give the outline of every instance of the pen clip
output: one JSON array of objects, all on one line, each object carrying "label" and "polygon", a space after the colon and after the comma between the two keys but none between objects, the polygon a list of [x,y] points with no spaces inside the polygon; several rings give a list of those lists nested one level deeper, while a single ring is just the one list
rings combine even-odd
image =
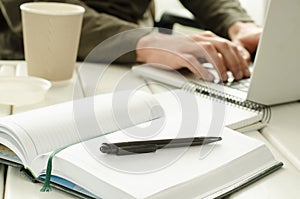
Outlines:
[{"label": "pen clip", "polygon": [[145,153],[155,152],[157,150],[157,146],[154,144],[146,144],[134,145],[120,146],[113,144],[103,143],[101,147],[100,146],[100,151],[103,153],[109,154],[124,155],[134,154]]},{"label": "pen clip", "polygon": [[146,153],[155,152],[157,150],[157,146],[153,144],[145,144],[147,145],[142,145],[126,146],[118,147],[116,153],[116,155],[126,155],[135,154]]}]

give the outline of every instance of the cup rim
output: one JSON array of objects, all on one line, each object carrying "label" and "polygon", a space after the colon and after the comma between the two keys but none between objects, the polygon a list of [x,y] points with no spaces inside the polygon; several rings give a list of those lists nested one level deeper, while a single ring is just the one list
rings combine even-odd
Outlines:
[{"label": "cup rim", "polygon": [[[56,2],[28,2],[20,5],[20,9],[29,13],[37,14],[52,15],[74,15],[81,14],[85,12],[85,10],[82,6],[68,3]],[[57,8],[68,8],[65,10],[60,10]],[[46,9],[45,10],[45,6],[51,6]],[[44,10],[43,8],[44,6]]]}]

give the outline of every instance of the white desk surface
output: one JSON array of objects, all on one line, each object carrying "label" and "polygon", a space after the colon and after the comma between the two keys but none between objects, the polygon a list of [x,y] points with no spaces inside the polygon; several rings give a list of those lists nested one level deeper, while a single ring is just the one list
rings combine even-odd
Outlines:
[{"label": "white desk surface", "polygon": [[277,148],[281,151],[284,156],[288,158],[300,172],[300,150],[299,146],[300,136],[300,102],[295,102],[278,106],[272,107],[272,115],[271,120],[268,126],[262,130],[262,134]]},{"label": "white desk surface", "polygon": [[[284,167],[259,181],[230,196],[230,198],[298,198],[300,195],[300,171],[295,166],[295,159],[300,160],[300,154],[297,150],[297,142],[300,135],[297,134],[300,124],[297,124],[297,117],[300,113],[300,104],[296,103],[273,108],[272,120],[268,126],[261,133],[257,131],[247,133],[247,135],[263,141],[269,146],[276,158],[284,163]],[[162,90],[156,86],[148,86],[141,78],[137,78],[128,72],[131,67],[121,66],[110,66],[105,72],[103,77],[99,80],[99,70],[103,71],[103,65],[86,64],[84,67],[78,69],[73,79],[64,85],[57,85],[52,87],[43,102],[31,106],[17,107],[13,107],[13,113],[24,111],[31,109],[74,99],[75,98],[129,88],[142,89],[148,92],[159,92]],[[73,196],[55,189],[51,192],[47,193],[38,192],[42,185],[33,183],[16,168],[4,165],[0,165],[0,190],[2,198],[8,199],[23,198],[77,198]],[[6,106],[0,105],[0,116],[4,116],[10,114],[10,107]],[[74,86],[80,82],[80,86]],[[128,82],[125,86],[123,82]]]}]

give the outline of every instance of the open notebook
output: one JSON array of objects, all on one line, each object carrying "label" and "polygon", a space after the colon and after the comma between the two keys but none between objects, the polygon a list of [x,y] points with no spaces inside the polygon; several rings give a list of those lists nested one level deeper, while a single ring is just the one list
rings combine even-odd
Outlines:
[{"label": "open notebook", "polygon": [[[9,148],[11,152],[4,151],[0,153],[3,162],[11,161],[20,165],[39,182],[47,181],[44,176],[51,171],[51,179],[52,185],[81,197],[110,199],[158,198],[167,199],[182,195],[186,198],[205,197],[212,198],[227,195],[251,183],[280,168],[282,164],[275,159],[269,149],[261,142],[222,126],[211,128],[198,121],[197,117],[193,118],[190,108],[200,111],[194,107],[182,105],[187,101],[178,100],[192,97],[179,90],[175,92],[151,95],[139,91],[128,100],[123,94],[107,94],[46,107],[1,118],[0,123],[0,143]],[[124,156],[109,155],[100,152],[99,148],[103,142],[112,142],[198,136],[209,136],[217,135],[223,138],[219,143],[200,146],[161,149],[154,153],[139,154]],[[49,165],[49,159],[53,154],[52,169]]]}]

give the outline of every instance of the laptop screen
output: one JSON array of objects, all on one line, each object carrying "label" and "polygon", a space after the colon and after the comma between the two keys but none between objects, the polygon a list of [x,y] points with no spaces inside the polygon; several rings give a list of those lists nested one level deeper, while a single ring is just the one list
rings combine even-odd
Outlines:
[{"label": "laptop screen", "polygon": [[270,0],[263,31],[254,63],[254,68],[248,93],[247,99],[253,101],[267,105],[277,104],[299,100],[300,98],[300,76],[299,78],[300,70],[299,56],[300,48],[300,42],[299,38],[300,32],[300,0],[294,0],[284,1],[280,0]]}]

